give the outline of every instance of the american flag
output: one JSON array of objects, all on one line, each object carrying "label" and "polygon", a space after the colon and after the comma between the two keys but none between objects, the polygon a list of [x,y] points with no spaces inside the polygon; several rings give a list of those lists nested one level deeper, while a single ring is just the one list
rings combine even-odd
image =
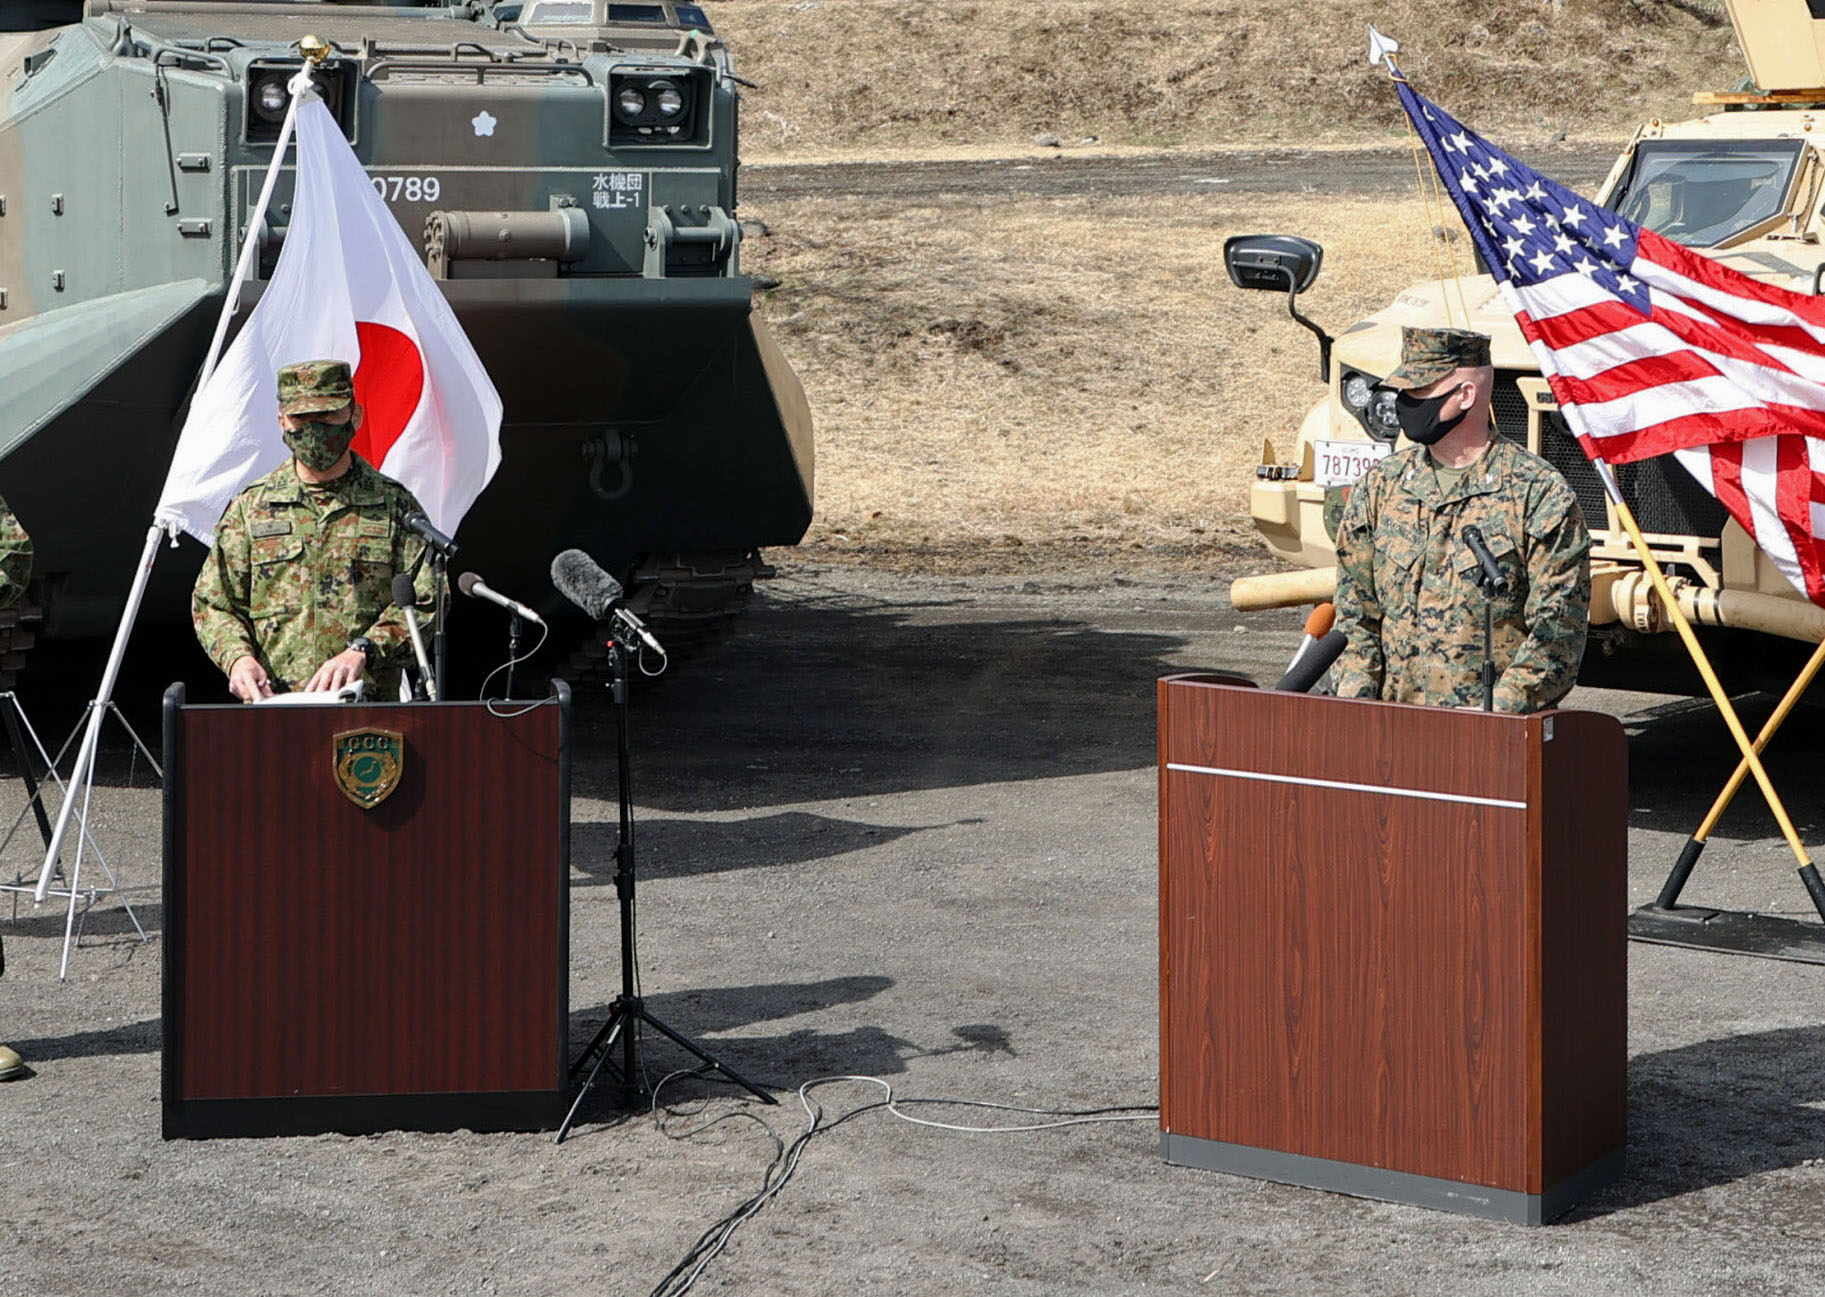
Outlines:
[{"label": "american flag", "polygon": [[1397,78],[1397,93],[1533,353],[1569,426],[1593,461],[1621,464],[1671,452],[1713,494],[1796,588],[1825,605],[1825,305],[1825,299],[1750,278],[1578,196],[1497,149]]}]

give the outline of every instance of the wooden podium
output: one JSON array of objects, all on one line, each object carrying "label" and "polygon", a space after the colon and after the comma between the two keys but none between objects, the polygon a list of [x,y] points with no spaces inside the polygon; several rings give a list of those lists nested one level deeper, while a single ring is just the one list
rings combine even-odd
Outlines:
[{"label": "wooden podium", "polygon": [[542,702],[287,706],[185,706],[182,684],[165,696],[163,1131],[166,1138],[371,1131],[554,1129],[567,1108],[569,694],[562,684]]},{"label": "wooden podium", "polygon": [[1162,1144],[1165,1161],[1537,1225],[1621,1173],[1626,1131],[1626,742],[1612,717],[1570,710],[1520,717],[1262,691],[1209,676],[1175,676],[1159,682]]}]

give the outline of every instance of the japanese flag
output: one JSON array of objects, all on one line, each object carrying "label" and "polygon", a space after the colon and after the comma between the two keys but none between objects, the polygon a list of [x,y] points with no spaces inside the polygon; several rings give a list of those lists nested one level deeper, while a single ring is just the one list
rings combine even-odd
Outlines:
[{"label": "japanese flag", "polygon": [[272,278],[243,328],[192,402],[158,507],[157,521],[208,542],[227,505],[238,492],[288,458],[277,421],[276,370],[289,363],[336,358],[350,363],[364,419],[353,450],[413,492],[436,527],[450,535],[499,465],[500,399],[458,321],[321,100],[307,94],[297,108],[297,174],[289,229]]}]

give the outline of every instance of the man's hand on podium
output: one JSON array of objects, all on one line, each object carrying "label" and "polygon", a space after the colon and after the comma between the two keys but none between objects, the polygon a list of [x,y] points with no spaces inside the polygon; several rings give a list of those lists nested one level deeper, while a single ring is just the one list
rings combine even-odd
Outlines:
[{"label": "man's hand on podium", "polygon": [[335,691],[360,679],[367,668],[368,658],[363,649],[351,647],[326,661],[303,687],[302,692]]},{"label": "man's hand on podium", "polygon": [[228,683],[231,694],[250,703],[271,696],[273,691],[265,668],[251,655],[242,655],[232,664],[228,676]]}]

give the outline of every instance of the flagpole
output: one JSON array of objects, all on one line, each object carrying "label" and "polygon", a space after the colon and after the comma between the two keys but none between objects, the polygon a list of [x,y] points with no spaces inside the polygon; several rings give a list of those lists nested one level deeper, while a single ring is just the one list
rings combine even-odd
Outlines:
[{"label": "flagpole", "polygon": [[[159,542],[167,525],[156,517],[150,528],[95,699],[91,703],[85,732],[66,785],[66,791],[33,895],[36,904],[45,901],[80,788],[91,786],[103,715],[108,709],[124,656],[151,574]],[[307,94],[315,93],[309,71],[328,54],[328,46],[309,36],[299,43],[307,64],[288,84],[291,98],[260,193],[248,217],[241,249],[198,383],[199,390],[214,371],[257,245],[257,235],[264,218],[295,127],[297,108]]]},{"label": "flagpole", "polygon": [[[1679,896],[1711,834],[1738,792],[1749,771],[1748,762],[1741,760],[1699,827],[1688,840],[1653,905],[1660,909],[1671,909],[1676,906]],[[1754,750],[1759,755],[1784,723],[1825,663],[1825,640],[1822,640],[1755,739]]]},{"label": "flagpole", "polygon": [[1825,921],[1825,884],[1803,846],[1782,802],[1760,761],[1758,745],[1752,743],[1670,588],[1616,482],[1607,462],[1593,459],[1617,515],[1625,527],[1648,576],[1744,757],[1742,762],[1754,776],[1775,817],[1779,827],[1797,861],[1800,878],[1821,918]]}]

